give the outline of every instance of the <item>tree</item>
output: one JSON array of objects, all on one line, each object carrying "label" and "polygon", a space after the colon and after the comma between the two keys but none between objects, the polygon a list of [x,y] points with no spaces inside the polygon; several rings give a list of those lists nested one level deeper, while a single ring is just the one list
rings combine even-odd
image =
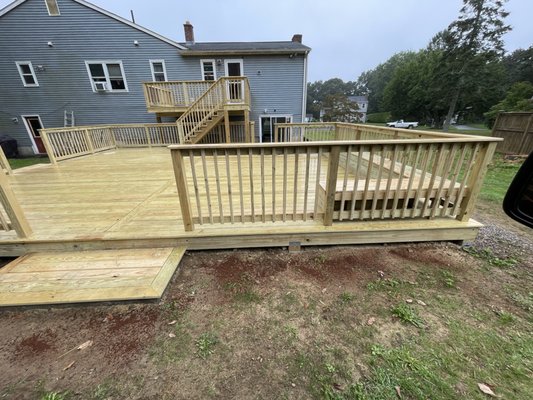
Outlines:
[{"label": "tree", "polygon": [[320,110],[324,108],[323,104],[327,96],[339,95],[350,96],[359,94],[356,83],[351,81],[345,82],[341,79],[337,78],[333,78],[326,81],[317,81],[312,83],[308,83],[307,92],[307,112],[313,114],[314,118],[319,119],[320,117]]},{"label": "tree", "polygon": [[533,110],[533,84],[527,81],[522,82],[517,82],[511,86],[504,99],[491,107],[489,111],[485,115],[487,119],[487,123],[491,128],[499,112],[512,111],[526,111]]},{"label": "tree", "polygon": [[327,95],[323,102],[323,108],[325,113],[322,120],[329,122],[355,122],[360,119],[361,115],[358,111],[358,107],[357,103],[350,101],[346,95],[342,94],[330,94],[332,95]]},{"label": "tree", "polygon": [[449,103],[447,115],[442,129],[447,132],[462,93],[466,92],[473,87],[473,80],[480,67],[484,64],[498,60],[504,53],[502,36],[512,28],[503,22],[508,14],[503,8],[504,0],[464,0],[458,19],[450,24],[448,28],[442,32],[432,41],[430,48],[443,50],[443,64],[444,70],[440,77],[447,81],[451,89],[447,99]]},{"label": "tree", "polygon": [[402,52],[394,55],[385,62],[380,64],[375,68],[371,70],[363,72],[359,77],[356,82],[358,94],[367,94],[369,103],[368,110],[369,113],[389,111],[383,102],[385,89],[387,85],[392,79],[397,69],[410,60],[415,53],[411,52]]},{"label": "tree", "polygon": [[527,49],[518,49],[504,57],[503,64],[506,70],[507,80],[509,84],[522,81],[528,81],[533,83],[533,46],[531,46]]}]

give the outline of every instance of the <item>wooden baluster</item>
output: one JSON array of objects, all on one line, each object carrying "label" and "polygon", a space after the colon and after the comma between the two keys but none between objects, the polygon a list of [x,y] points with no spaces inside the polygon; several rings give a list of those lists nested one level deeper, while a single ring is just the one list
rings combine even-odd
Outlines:
[{"label": "wooden baluster", "polygon": [[319,204],[320,198],[320,194],[322,190],[321,183],[321,165],[323,153],[323,148],[319,146],[317,157],[316,173],[315,190],[315,197],[313,217],[316,221],[318,215],[323,213],[325,210],[325,204],[323,204],[324,209],[321,209]]},{"label": "wooden baluster", "polygon": [[221,195],[220,180],[218,164],[217,150],[213,148],[213,158],[215,174],[215,178],[217,193],[217,199],[219,207],[219,211],[220,221],[223,225],[224,221],[224,216],[222,199]]},{"label": "wooden baluster", "polygon": [[355,219],[354,218],[356,204],[358,191],[359,177],[361,169],[361,165],[363,157],[364,149],[365,147],[359,145],[357,153],[357,161],[354,179],[354,183],[352,193],[351,206],[349,218],[351,220]]},{"label": "wooden baluster", "polygon": [[330,146],[328,168],[326,180],[326,203],[325,207],[324,224],[326,226],[331,226],[333,221],[333,214],[334,210],[336,189],[337,183],[337,179],[339,164],[340,150],[341,150],[340,146]]},{"label": "wooden baluster", "polygon": [[228,154],[228,150],[226,148],[224,151],[226,167],[227,182],[228,194],[230,213],[230,220],[232,224],[236,221],[234,221],[233,202],[233,194],[231,184],[231,174],[229,160]]},{"label": "wooden baluster", "polygon": [[[401,145],[394,145],[392,159],[390,165],[389,173],[385,190],[381,212],[381,219],[385,219],[385,214],[387,209],[387,205],[390,195],[391,186],[394,174],[396,164],[398,155],[398,147]],[[394,211],[394,207],[390,212],[390,216],[392,216]]]},{"label": "wooden baluster", "polygon": [[14,229],[19,238],[27,238],[32,234],[32,230],[18,201],[15,196],[10,184],[9,179],[4,173],[0,173],[0,203],[2,204],[5,211],[10,220],[12,228]]},{"label": "wooden baluster", "polygon": [[349,144],[346,155],[346,159],[344,169],[343,183],[341,196],[341,200],[339,214],[339,221],[343,221],[343,215],[346,198],[346,197],[348,178],[350,167],[350,159],[352,151],[352,146],[350,145]]},{"label": "wooden baluster", "polygon": [[262,216],[262,223],[266,222],[266,212],[265,191],[265,169],[264,160],[265,156],[264,152],[264,148],[260,148],[260,161],[261,183],[261,194]]},{"label": "wooden baluster", "polygon": [[191,175],[193,179],[193,185],[195,193],[195,196],[198,214],[199,220],[199,222],[202,226],[203,222],[202,209],[201,205],[199,187],[197,178],[194,158],[194,154],[192,150],[189,150],[189,157],[191,169]]},{"label": "wooden baluster", "polygon": [[175,177],[179,199],[181,212],[185,231],[190,231],[194,230],[194,224],[192,216],[188,190],[187,179],[181,150],[177,149],[171,150]]},{"label": "wooden baluster", "polygon": [[208,211],[209,217],[209,221],[212,225],[214,222],[212,208],[211,196],[210,192],[208,171],[206,163],[205,150],[203,149],[202,148],[200,152],[201,156],[202,167],[203,173],[204,181],[206,196]]},{"label": "wooden baluster", "polygon": [[452,176],[448,190],[443,206],[441,213],[441,216],[446,216],[447,214],[448,207],[450,204],[451,198],[453,197],[457,200],[458,190],[456,194],[455,186],[462,166],[463,165],[469,144],[464,142],[461,146],[461,153],[456,163],[453,171]]},{"label": "wooden baluster", "polygon": [[243,187],[242,172],[241,157],[241,153],[239,148],[238,147],[237,152],[238,173],[239,183],[240,205],[241,218],[241,222],[244,223],[245,221],[244,204]]},{"label": "wooden baluster", "polygon": [[296,221],[297,214],[298,192],[298,181],[299,159],[299,150],[297,146],[295,149],[294,147],[294,172],[293,193],[293,221]]},{"label": "wooden baluster", "polygon": [[308,202],[309,190],[310,170],[311,152],[311,148],[307,146],[306,150],[305,173],[305,180],[304,195],[303,216],[303,220],[307,222],[307,214]]}]

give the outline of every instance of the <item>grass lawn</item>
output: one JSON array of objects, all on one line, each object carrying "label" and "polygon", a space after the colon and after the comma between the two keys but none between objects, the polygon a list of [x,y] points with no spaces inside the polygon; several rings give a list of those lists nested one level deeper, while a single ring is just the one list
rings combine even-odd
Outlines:
[{"label": "grass lawn", "polygon": [[12,169],[16,169],[25,167],[37,164],[45,163],[49,163],[49,161],[48,157],[29,157],[25,158],[12,158],[8,160],[10,164]]},{"label": "grass lawn", "polygon": [[522,161],[517,162],[515,161],[505,161],[500,153],[496,153],[489,167],[481,190],[480,197],[481,199],[499,204],[501,206],[502,203],[508,188],[521,165]]}]

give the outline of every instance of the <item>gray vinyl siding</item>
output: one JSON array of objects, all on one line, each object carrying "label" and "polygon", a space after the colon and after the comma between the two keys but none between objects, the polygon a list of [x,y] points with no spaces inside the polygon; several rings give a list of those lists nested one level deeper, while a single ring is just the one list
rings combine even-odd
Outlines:
[{"label": "gray vinyl siding", "polygon": [[[199,60],[207,57],[183,57],[179,55],[179,49],[163,41],[71,0],[58,0],[61,16],[49,16],[44,0],[29,0],[0,17],[0,134],[7,134],[17,139],[19,146],[30,150],[31,142],[20,115],[39,114],[45,127],[63,127],[64,110],[74,111],[76,125],[120,123],[155,122],[155,115],[147,113],[142,88],[142,82],[152,81],[149,59],[165,59],[168,80],[202,80]],[[260,115],[267,108],[269,113],[294,114],[294,121],[301,121],[303,81],[303,56],[279,56],[231,56],[244,59],[244,73],[249,77],[252,94],[252,117],[255,122],[257,136]],[[121,93],[93,93],[85,64],[87,60],[122,61],[129,92]],[[35,71],[40,87],[23,87],[15,61],[31,61],[35,70],[38,65],[44,66],[44,71]],[[223,61],[217,74],[223,76]],[[18,123],[13,123],[12,118],[18,118]],[[139,42],[139,46],[134,46],[135,39]],[[48,47],[49,40],[53,43],[53,47]]]}]

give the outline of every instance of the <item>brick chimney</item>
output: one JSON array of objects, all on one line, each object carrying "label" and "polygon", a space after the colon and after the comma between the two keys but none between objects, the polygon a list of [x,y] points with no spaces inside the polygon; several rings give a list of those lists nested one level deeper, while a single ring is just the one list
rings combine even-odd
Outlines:
[{"label": "brick chimney", "polygon": [[188,21],[186,21],[184,25],[183,24],[184,28],[185,39],[187,43],[193,43],[195,42],[194,38],[194,34],[193,25]]},{"label": "brick chimney", "polygon": [[302,34],[294,34],[292,38],[292,42],[301,43],[302,43]]}]

